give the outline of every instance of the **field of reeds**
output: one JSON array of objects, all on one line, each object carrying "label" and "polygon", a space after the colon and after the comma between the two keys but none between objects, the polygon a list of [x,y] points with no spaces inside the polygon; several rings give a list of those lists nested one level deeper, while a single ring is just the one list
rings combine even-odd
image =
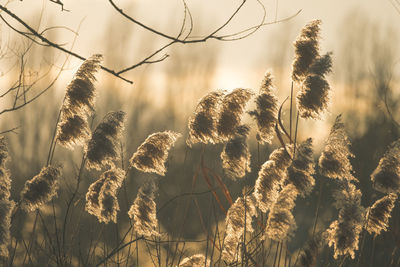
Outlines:
[{"label": "field of reeds", "polygon": [[[388,103],[388,84],[377,84],[378,90],[385,91],[383,112],[377,110],[367,123],[360,121],[358,114],[347,111],[332,115],[335,120],[326,122],[330,130],[323,135],[304,130],[312,123],[326,119],[334,89],[328,79],[334,65],[333,54],[321,46],[320,38],[323,27],[320,20],[313,20],[303,27],[294,41],[290,80],[290,88],[277,88],[273,69],[266,72],[257,89],[238,88],[230,91],[210,90],[204,93],[191,108],[191,115],[183,120],[176,119],[178,111],[146,113],[151,107],[148,102],[138,102],[128,107],[121,107],[111,92],[107,94],[109,110],[98,110],[97,91],[102,55],[96,54],[84,61],[67,84],[62,96],[54,95],[56,102],[48,103],[47,109],[40,109],[33,103],[27,107],[29,113],[41,112],[36,121],[17,113],[15,119],[36,129],[31,140],[27,134],[10,132],[0,139],[0,257],[2,266],[281,266],[400,266],[400,215],[398,199],[400,188],[400,137],[395,115],[397,102]],[[322,149],[315,149],[313,140],[323,138]],[[360,131],[364,133],[351,138],[349,132]],[[40,120],[52,121],[40,125]],[[133,98],[140,98],[140,91]]]}]

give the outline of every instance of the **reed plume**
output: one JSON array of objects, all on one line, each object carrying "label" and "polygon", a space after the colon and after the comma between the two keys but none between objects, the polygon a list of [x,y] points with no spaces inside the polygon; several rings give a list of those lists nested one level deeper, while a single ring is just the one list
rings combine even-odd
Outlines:
[{"label": "reed plume", "polygon": [[378,166],[371,175],[371,179],[376,190],[386,194],[391,193],[400,193],[400,139],[391,144],[389,148],[380,160]]},{"label": "reed plume", "polygon": [[10,199],[1,199],[0,202],[0,259],[3,258],[8,258],[9,252],[8,247],[11,243],[10,232],[11,222],[11,218],[12,212],[15,206],[15,202],[8,200]]},{"label": "reed plume", "polygon": [[137,150],[132,156],[130,160],[130,165],[143,172],[152,172],[162,176],[164,176],[167,170],[166,171],[165,163],[168,157],[168,153],[171,148],[175,142],[182,134],[170,131],[160,132],[154,133],[147,137],[145,141],[139,146]]},{"label": "reed plume", "polygon": [[197,254],[190,257],[187,257],[182,260],[179,265],[179,267],[208,267],[212,265],[210,265],[210,261],[208,258],[206,262],[206,260],[205,256],[202,254]]},{"label": "reed plume", "polygon": [[253,93],[248,89],[243,89],[239,88],[234,90],[230,93],[223,97],[221,105],[221,109],[218,116],[217,129],[219,139],[221,142],[225,142],[229,140],[235,133],[236,128],[241,124],[241,120],[246,104],[249,100]]},{"label": "reed plume", "polygon": [[374,233],[377,235],[379,235],[381,231],[387,231],[389,223],[389,218],[391,217],[391,213],[395,205],[395,201],[397,200],[397,194],[391,193],[376,201],[371,207],[367,209],[367,220],[365,228],[370,234]]},{"label": "reed plume", "polygon": [[245,176],[247,172],[251,172],[250,163],[250,158],[251,156],[246,142],[247,138],[250,128],[246,125],[242,125],[236,128],[235,134],[225,145],[223,150],[221,154],[222,164],[223,168],[230,178],[241,178]]},{"label": "reed plume", "polygon": [[328,104],[329,100],[329,93],[330,87],[324,75],[331,71],[331,53],[328,53],[323,56],[318,58],[311,67],[308,74],[305,79],[302,83],[301,88],[297,96],[298,106],[299,112],[301,117],[305,118],[309,118],[316,119],[320,118],[320,114],[327,109]]},{"label": "reed plume", "polygon": [[95,74],[100,67],[102,56],[97,54],[84,61],[67,87],[65,98],[61,111],[60,121],[58,124],[56,138],[62,146],[71,149],[76,145],[84,145],[90,137],[90,131],[88,123],[88,118],[94,109],[95,95],[95,91],[94,82],[96,81]]},{"label": "reed plume", "polygon": [[188,128],[189,130],[189,136],[186,142],[190,146],[196,143],[202,143],[206,144],[211,143],[213,144],[218,143],[217,123],[217,119],[219,108],[220,103],[224,94],[222,91],[214,91],[209,93],[201,99],[196,108],[195,112],[193,116],[189,118]]},{"label": "reed plume", "polygon": [[14,208],[15,204],[11,199],[10,201],[11,181],[9,171],[6,169],[5,164],[8,159],[8,148],[5,139],[2,135],[0,138],[0,258],[8,258],[9,252],[8,247],[11,241],[10,238],[11,216],[12,212]]},{"label": "reed plume", "polygon": [[293,184],[287,184],[281,191],[275,203],[271,207],[268,219],[265,233],[263,237],[264,239],[267,237],[273,240],[278,241],[282,241],[291,237],[296,229],[297,228],[295,220],[292,211],[295,205],[295,201],[299,192]]},{"label": "reed plume", "polygon": [[118,141],[121,135],[124,128],[124,123],[126,114],[122,111],[114,111],[107,114],[102,121],[95,129],[88,144],[86,151],[87,160],[87,164],[88,168],[93,168],[99,170],[106,165],[113,167],[114,165],[113,161],[117,156]]},{"label": "reed plume", "polygon": [[24,188],[21,192],[21,200],[22,206],[25,210],[29,211],[33,211],[39,208],[46,203],[50,201],[53,197],[57,195],[58,185],[58,180],[61,174],[61,167],[48,166],[42,168],[39,174],[35,176],[31,179],[25,182]]},{"label": "reed plume", "polygon": [[7,161],[8,157],[8,151],[6,142],[4,137],[2,135],[0,138],[0,201],[3,200],[8,200],[10,196],[11,184],[10,174],[8,170],[5,166],[5,162]]},{"label": "reed plume", "polygon": [[125,172],[121,169],[117,168],[112,168],[104,172],[103,172],[99,179],[90,185],[88,191],[86,195],[86,203],[85,208],[89,214],[96,216],[99,222],[103,222],[107,224],[112,220],[115,224],[117,220],[117,213],[119,210],[119,206],[117,198],[117,194],[118,190],[122,185],[123,180],[126,176]]},{"label": "reed plume", "polygon": [[128,214],[130,218],[134,221],[134,229],[137,234],[147,237],[156,237],[160,235],[157,230],[158,225],[158,221],[156,215],[156,205],[155,200],[156,186],[154,181],[149,181],[142,185],[139,189],[137,196],[129,210]]},{"label": "reed plume", "polygon": [[319,161],[320,173],[325,176],[330,178],[349,181],[353,180],[357,180],[352,174],[353,170],[349,158],[355,156],[350,152],[349,147],[351,144],[347,134],[345,130],[344,125],[341,120],[341,115],[337,116],[334,124],[331,130],[323,151],[322,152]]},{"label": "reed plume", "polygon": [[268,211],[271,206],[276,200],[278,196],[278,191],[280,187],[283,183],[287,176],[287,169],[291,163],[291,158],[287,151],[283,148],[278,148],[273,151],[269,156],[269,160],[262,165],[257,178],[253,194],[256,200],[256,204],[261,211],[265,213]]},{"label": "reed plume", "polygon": [[346,181],[342,183],[343,189],[335,194],[336,205],[339,210],[339,215],[338,219],[332,222],[328,230],[324,233],[324,237],[330,247],[334,246],[334,256],[335,260],[339,255],[350,255],[352,259],[354,259],[356,250],[358,250],[359,237],[363,227],[365,210],[361,205],[361,191],[357,189],[354,185]]},{"label": "reed plume", "polygon": [[315,181],[313,177],[314,171],[313,157],[312,140],[313,139],[309,138],[300,144],[296,150],[294,159],[292,163],[288,168],[288,181],[294,185],[301,196],[304,197],[310,193],[315,185]]},{"label": "reed plume", "polygon": [[304,27],[294,43],[295,51],[295,57],[292,68],[292,77],[293,81],[300,82],[304,80],[308,73],[310,67],[314,62],[319,55],[320,26],[321,22],[320,20],[313,20]]},{"label": "reed plume", "polygon": [[224,240],[224,246],[222,252],[222,258],[226,261],[230,263],[234,262],[238,258],[240,258],[240,253],[239,244],[243,237],[244,231],[249,232],[253,232],[254,230],[252,226],[252,217],[256,215],[255,199],[251,194],[250,196],[240,197],[232,205],[227,212],[225,224],[226,226],[226,234]]},{"label": "reed plume", "polygon": [[256,99],[256,110],[250,111],[249,114],[254,117],[257,123],[258,130],[256,138],[259,143],[271,143],[274,135],[274,128],[277,118],[277,113],[278,109],[277,104],[277,97],[273,93],[274,89],[272,83],[272,73],[267,72],[262,82],[259,94]]}]

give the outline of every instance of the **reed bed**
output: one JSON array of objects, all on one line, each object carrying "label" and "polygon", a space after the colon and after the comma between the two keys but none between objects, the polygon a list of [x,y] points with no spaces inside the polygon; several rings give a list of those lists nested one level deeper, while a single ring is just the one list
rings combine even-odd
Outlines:
[{"label": "reed bed", "polygon": [[[282,122],[282,109],[286,102],[277,99],[272,72],[265,73],[258,94],[247,88],[237,88],[231,92],[211,91],[200,99],[188,121],[187,133],[179,133],[172,129],[150,133],[130,156],[124,147],[124,135],[133,136],[134,132],[125,132],[126,116],[125,111],[109,111],[94,128],[96,78],[102,55],[94,55],[83,63],[68,86],[59,114],[46,163],[37,175],[28,179],[18,196],[12,196],[12,175],[5,165],[8,158],[6,138],[0,138],[0,258],[3,266],[129,266],[329,266],[366,266],[368,261],[373,266],[380,250],[375,245],[376,240],[386,232],[399,230],[393,225],[400,186],[400,140],[394,141],[382,156],[376,168],[370,175],[370,188],[376,191],[376,199],[363,201],[359,183],[367,177],[357,177],[352,164],[358,160],[351,151],[351,142],[340,114],[336,118],[321,154],[315,156],[312,136],[300,140],[298,129],[305,120],[321,120],[329,108],[330,86],[327,77],[332,68],[332,53],[321,54],[320,41],[321,21],[315,20],[305,25],[294,44],[295,57],[292,68],[292,88],[286,92],[290,97],[290,121]],[[185,174],[179,179],[191,179],[190,192],[180,194],[163,203],[157,199],[167,182],[169,169],[174,168],[172,158],[176,157],[178,152],[185,154],[182,166],[194,170],[189,178]],[[305,220],[296,218],[296,211],[317,192],[319,199],[316,203],[314,217],[307,220],[306,242],[292,244],[298,234],[298,223],[303,224]],[[53,163],[58,145],[76,151],[81,150],[81,162],[77,164],[74,175],[64,174],[62,162]],[[175,204],[177,212],[171,215],[175,230],[166,229],[159,217],[164,208]],[[321,219],[321,195],[329,195],[333,201],[329,205],[335,209],[328,222]],[[12,227],[21,218],[30,218],[29,235],[13,235]],[[269,149],[266,162],[260,162],[260,153],[253,155],[248,143],[253,137],[257,143],[259,153],[261,146]],[[184,233],[190,217],[198,222],[200,235],[188,239]],[[143,176],[135,193],[127,189],[132,172]],[[390,266],[399,266],[398,242],[389,256]],[[60,209],[56,201],[60,192],[67,192],[66,209]],[[80,230],[84,226],[91,240],[81,245]],[[187,154],[198,153],[197,161],[191,166],[186,162]],[[205,213],[201,208],[202,195],[206,195],[209,206]],[[76,181],[75,187],[62,186],[65,180]],[[246,112],[254,120],[250,123],[242,122]],[[232,184],[243,188],[242,193],[233,193]],[[367,251],[366,240],[372,241],[372,251]],[[255,109],[249,111],[247,107],[249,102],[254,102]],[[217,154],[216,161],[207,158],[210,153]],[[114,236],[113,242],[106,242],[108,236]],[[185,153],[178,149],[184,143]],[[83,225],[89,219],[91,225]],[[206,189],[200,193],[199,187]]]}]

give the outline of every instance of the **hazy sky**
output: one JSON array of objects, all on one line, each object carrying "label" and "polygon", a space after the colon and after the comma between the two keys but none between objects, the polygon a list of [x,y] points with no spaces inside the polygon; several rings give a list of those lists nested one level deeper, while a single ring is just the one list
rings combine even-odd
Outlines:
[{"label": "hazy sky", "polygon": [[[212,47],[218,49],[219,67],[214,83],[214,87],[225,88],[244,86],[252,87],[257,85],[263,72],[268,68],[270,63],[265,55],[269,53],[275,42],[277,37],[292,42],[303,25],[314,18],[323,20],[322,31],[322,46],[325,51],[335,50],[335,46],[340,37],[339,26],[343,24],[343,18],[354,12],[364,13],[372,19],[393,27],[400,31],[400,15],[391,4],[390,0],[338,0],[334,1],[320,0],[264,0],[268,21],[274,20],[276,13],[276,6],[278,19],[287,17],[302,9],[300,14],[289,22],[270,26],[265,26],[252,36],[243,40],[234,42],[213,42],[198,45],[197,53],[207,53],[207,48]],[[73,50],[86,57],[94,53],[104,53],[107,61],[107,50],[111,48],[105,45],[110,31],[126,30],[128,34],[124,33],[120,40],[113,40],[116,44],[113,53],[114,66],[116,69],[127,66],[120,62],[139,59],[145,56],[138,53],[138,47],[143,48],[141,41],[142,36],[151,37],[120,16],[111,6],[108,0],[64,0],[65,6],[71,12],[61,12],[59,6],[47,0],[12,1],[8,6],[12,11],[30,21],[37,24],[39,20],[38,14],[44,2],[45,7],[42,19],[41,30],[47,26],[62,25],[74,30],[79,29],[79,34]],[[116,0],[114,1],[130,14],[144,23],[169,34],[177,34],[183,14],[182,9],[182,0]],[[205,34],[218,27],[229,15],[241,1],[224,0],[210,1],[187,0],[195,21],[195,34]],[[262,17],[262,10],[255,0],[248,0],[242,11],[223,33],[231,33],[257,24]],[[71,44],[74,35],[66,30],[59,30],[59,43]],[[162,73],[165,65],[175,61],[173,53],[168,61],[152,66],[153,72]],[[154,50],[161,39],[154,38],[148,45],[149,52]],[[137,78],[134,71],[125,75],[130,78]],[[191,49],[186,46],[179,46],[183,49]],[[130,43],[124,46],[118,43]]]}]

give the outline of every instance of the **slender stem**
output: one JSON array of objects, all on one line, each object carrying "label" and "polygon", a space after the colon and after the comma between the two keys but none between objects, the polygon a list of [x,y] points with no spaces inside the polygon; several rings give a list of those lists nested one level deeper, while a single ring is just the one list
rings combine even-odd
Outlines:
[{"label": "slender stem", "polygon": [[290,140],[292,140],[292,123],[293,107],[293,80],[291,83],[290,103],[290,117],[289,121],[290,125],[289,133],[290,137]]}]

